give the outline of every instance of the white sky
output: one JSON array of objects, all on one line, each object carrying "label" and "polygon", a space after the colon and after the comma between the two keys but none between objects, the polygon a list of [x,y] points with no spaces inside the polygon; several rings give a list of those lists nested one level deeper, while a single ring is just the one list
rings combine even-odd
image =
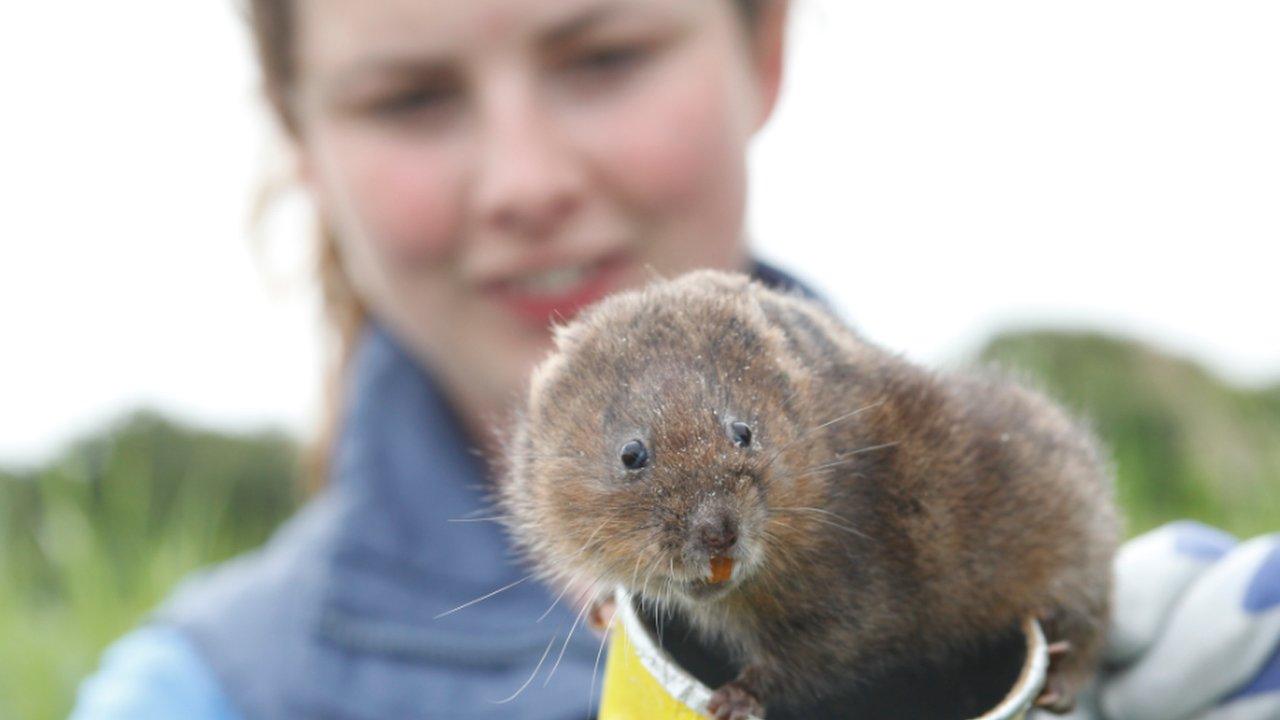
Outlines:
[{"label": "white sky", "polygon": [[[1280,291],[1280,2],[951,2],[799,0],[787,86],[778,115],[754,148],[750,223],[760,251],[817,284],[871,338],[920,360],[945,363],[1007,324],[1102,328],[1142,337],[1245,383],[1280,379]],[[0,464],[33,462],[123,409],[147,403],[197,421],[232,427],[278,424],[306,433],[316,417],[320,377],[317,321],[300,263],[306,211],[298,204],[277,220],[271,254],[285,288],[272,290],[253,259],[246,230],[249,198],[270,146],[248,40],[229,0],[205,2],[65,0],[0,5],[0,361]]]}]

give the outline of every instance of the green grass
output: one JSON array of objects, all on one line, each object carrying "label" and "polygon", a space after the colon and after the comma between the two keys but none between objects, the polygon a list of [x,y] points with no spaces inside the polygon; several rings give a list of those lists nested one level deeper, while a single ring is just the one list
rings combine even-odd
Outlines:
[{"label": "green grass", "polygon": [[[259,544],[299,503],[297,448],[280,433],[233,435],[191,428],[145,412],[130,415],[70,447],[46,467],[0,474],[0,719],[47,720],[68,715],[78,682],[96,666],[102,648],[139,622],[187,572]],[[1280,528],[1280,386],[1249,390],[1223,383],[1192,363],[1164,356],[1141,345],[1099,335],[1028,332],[997,337],[980,356],[1018,369],[1063,402],[1091,418],[1116,460],[1121,499],[1133,534],[1174,518],[1193,517],[1245,536]]]},{"label": "green grass", "polygon": [[296,454],[292,443],[281,434],[236,437],[184,427],[146,412],[125,418],[99,435],[76,444],[49,466],[28,472],[0,472],[0,639],[0,718],[63,718],[69,712],[76,684],[95,666],[102,647],[138,622],[189,570],[233,555],[261,542],[296,504]]}]

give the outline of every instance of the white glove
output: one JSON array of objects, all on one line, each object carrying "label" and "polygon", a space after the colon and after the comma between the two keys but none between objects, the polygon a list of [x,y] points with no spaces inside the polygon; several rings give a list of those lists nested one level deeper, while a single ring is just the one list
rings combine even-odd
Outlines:
[{"label": "white glove", "polygon": [[[1076,720],[1280,720],[1280,532],[1239,543],[1231,535],[1195,522],[1179,520],[1125,543],[1116,559],[1113,616],[1103,670],[1081,698],[1077,710],[1066,717]],[[1035,720],[1056,717],[1040,711]]]}]

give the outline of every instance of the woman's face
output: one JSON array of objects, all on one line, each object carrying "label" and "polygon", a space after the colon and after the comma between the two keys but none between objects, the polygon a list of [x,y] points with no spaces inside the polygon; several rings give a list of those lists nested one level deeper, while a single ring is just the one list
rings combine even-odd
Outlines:
[{"label": "woman's face", "polygon": [[747,142],[771,111],[777,88],[783,9],[767,10],[758,28],[747,29],[731,0],[308,0],[299,3],[297,109],[301,173],[336,239],[355,288],[372,312],[443,378],[472,420],[507,403],[549,345],[548,321],[570,318],[582,307],[612,291],[698,267],[744,268],[747,260],[743,232]]}]

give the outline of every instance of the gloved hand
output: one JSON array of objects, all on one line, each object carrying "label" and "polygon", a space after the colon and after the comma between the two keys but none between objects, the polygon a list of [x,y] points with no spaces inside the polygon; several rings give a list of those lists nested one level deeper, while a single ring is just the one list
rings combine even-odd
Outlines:
[{"label": "gloved hand", "polygon": [[[1179,520],[1127,542],[1115,562],[1116,584],[1112,621],[1104,669],[1081,698],[1071,720],[1280,720],[1280,532],[1241,543],[1226,533],[1195,522]],[[1063,717],[1037,712],[1035,720]]]}]

